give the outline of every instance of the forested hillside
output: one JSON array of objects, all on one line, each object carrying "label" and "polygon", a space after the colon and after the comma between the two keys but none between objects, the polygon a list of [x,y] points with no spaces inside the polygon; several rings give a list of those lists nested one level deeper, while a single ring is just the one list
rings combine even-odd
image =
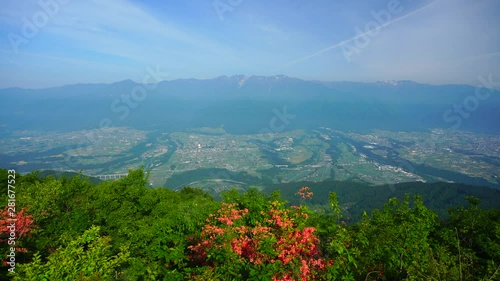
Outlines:
[{"label": "forested hillside", "polygon": [[389,199],[394,198],[403,199],[406,194],[422,195],[422,200],[425,206],[429,208],[442,218],[447,218],[449,214],[449,209],[462,205],[465,206],[469,203],[465,197],[470,196],[480,199],[479,207],[484,209],[493,208],[500,209],[500,190],[484,187],[468,185],[456,183],[447,183],[441,182],[433,183],[411,182],[388,185],[389,184],[375,186],[360,182],[338,181],[329,180],[321,182],[304,182],[269,185],[264,190],[267,194],[276,190],[280,191],[281,197],[293,205],[297,205],[301,203],[301,199],[295,195],[297,189],[292,186],[306,186],[313,187],[315,196],[306,202],[308,206],[317,210],[322,210],[328,212],[330,208],[329,204],[328,195],[331,191],[336,193],[342,210],[342,215],[351,222],[357,222],[361,220],[362,215],[365,211],[369,212],[383,206]]},{"label": "forested hillside", "polygon": [[[298,186],[292,191],[283,189],[283,198],[278,190],[266,193],[251,188],[242,194],[235,190],[223,193],[219,202],[201,190],[186,187],[179,191],[147,187],[147,175],[141,170],[131,170],[128,176],[119,180],[94,183],[81,176],[55,178],[51,176],[41,177],[36,172],[23,176],[16,174],[14,183],[6,170],[0,170],[0,183],[2,207],[1,250],[4,262],[0,280],[500,280],[500,207],[492,201],[485,205],[459,188],[449,189],[465,199],[463,207],[447,201],[450,207],[447,216],[438,216],[428,205],[428,196],[438,197],[424,186],[423,193],[403,195],[404,186],[385,187],[393,196],[382,206],[370,205],[368,195],[364,201],[353,195],[349,198],[357,200],[356,207],[367,209],[356,220],[345,217],[347,202],[340,198],[348,198],[349,188],[336,189],[339,193],[330,192],[322,185]],[[10,213],[15,213],[16,220],[13,229]],[[15,245],[8,244],[13,233],[16,238]],[[445,192],[447,185],[434,186]],[[495,191],[488,196],[494,199],[499,193]]]}]

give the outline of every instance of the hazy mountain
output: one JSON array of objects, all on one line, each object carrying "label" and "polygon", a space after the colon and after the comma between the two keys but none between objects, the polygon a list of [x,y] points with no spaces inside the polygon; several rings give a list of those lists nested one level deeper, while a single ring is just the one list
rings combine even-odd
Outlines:
[{"label": "hazy mountain", "polygon": [[365,130],[377,128],[395,130],[419,130],[429,128],[454,128],[482,132],[499,133],[500,129],[497,125],[500,115],[496,109],[500,106],[500,92],[483,89],[476,95],[476,87],[465,85],[435,85],[421,84],[411,81],[381,81],[373,83],[306,81],[281,75],[268,77],[235,75],[230,77],[224,76],[206,80],[186,79],[163,81],[153,85],[144,85],[127,80],[109,84],[79,84],[43,89],[24,89],[16,88],[0,89],[0,130],[6,132],[15,129],[68,130],[95,128],[100,126],[103,120],[111,121],[111,126],[130,126],[140,128],[186,129],[192,127],[224,125],[230,133],[254,133],[267,126],[272,118],[279,112],[295,116],[287,125],[285,130],[323,126],[334,127],[342,129]]}]

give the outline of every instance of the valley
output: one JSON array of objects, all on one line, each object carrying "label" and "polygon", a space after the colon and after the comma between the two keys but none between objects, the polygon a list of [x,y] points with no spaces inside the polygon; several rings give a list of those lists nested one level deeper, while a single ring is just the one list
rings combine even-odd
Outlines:
[{"label": "valley", "polygon": [[267,185],[307,181],[318,182],[329,180],[362,182],[372,185],[393,184],[405,182],[454,182],[500,188],[500,135],[472,133],[465,131],[437,129],[420,132],[401,132],[378,130],[366,132],[343,131],[321,126],[312,130],[298,130],[261,134],[231,134],[226,132],[223,127],[213,128],[204,127],[172,132],[157,130],[146,131],[123,127],[65,132],[45,133],[27,130],[14,132],[0,140],[0,145],[3,149],[0,156],[1,166],[14,168],[23,174],[33,170],[47,170],[81,172],[89,176],[117,174],[126,174],[128,170],[143,167],[150,172],[150,186],[179,189],[186,185],[202,188],[216,194],[223,190],[235,187],[245,189],[250,186],[262,188]]}]

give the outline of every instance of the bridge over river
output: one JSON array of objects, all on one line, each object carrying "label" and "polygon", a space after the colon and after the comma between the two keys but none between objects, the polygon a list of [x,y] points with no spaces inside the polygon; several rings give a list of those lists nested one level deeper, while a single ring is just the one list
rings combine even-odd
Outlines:
[{"label": "bridge over river", "polygon": [[101,180],[116,180],[127,176],[129,174],[105,174],[101,175],[88,175],[91,177],[97,178]]}]

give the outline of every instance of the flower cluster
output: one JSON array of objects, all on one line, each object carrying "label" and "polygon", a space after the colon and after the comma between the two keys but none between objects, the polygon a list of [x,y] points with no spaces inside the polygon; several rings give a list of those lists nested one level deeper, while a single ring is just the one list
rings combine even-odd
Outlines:
[{"label": "flower cluster", "polygon": [[[15,233],[16,245],[18,245],[19,239],[24,236],[29,234],[33,230],[38,227],[34,224],[34,220],[32,216],[26,214],[24,207],[12,218],[11,213],[7,205],[4,210],[1,214],[0,221],[0,234],[5,237],[11,237],[11,230]],[[27,253],[29,249],[21,247],[16,247],[16,251],[22,253]],[[9,240],[0,238],[0,242],[6,242]],[[10,226],[13,221],[15,228],[11,229]],[[3,262],[5,266],[7,261],[5,259]]]},{"label": "flower cluster", "polygon": [[307,217],[300,208],[292,209],[285,208],[282,203],[275,201],[270,203],[268,211],[261,211],[259,222],[246,220],[249,211],[245,209],[238,209],[238,204],[223,204],[220,210],[209,216],[198,240],[188,248],[192,251],[191,260],[214,268],[225,265],[220,261],[231,260],[232,264],[244,264],[258,268],[263,265],[273,265],[275,269],[273,280],[315,280],[320,272],[324,271],[326,266],[331,264],[321,258],[318,239],[314,233],[316,228],[310,227],[301,227],[301,222]]},{"label": "flower cluster", "polygon": [[[210,218],[214,218],[218,221],[228,226],[233,225],[235,219],[236,220],[241,219],[244,215],[248,213],[248,209],[241,210],[233,209],[238,205],[236,204],[229,204],[223,203],[221,208],[217,212],[217,216],[213,214],[210,215]],[[207,223],[210,223],[210,219],[206,219]]]},{"label": "flower cluster", "polygon": [[301,188],[300,188],[298,192],[296,194],[302,197],[302,199],[307,199],[312,197],[313,196],[313,192],[309,191],[309,187],[305,186]]},{"label": "flower cluster", "polygon": [[235,209],[236,204],[229,204],[223,203],[221,207],[217,212],[217,214],[210,214],[206,220],[207,224],[203,228],[201,235],[204,238],[196,244],[188,247],[194,254],[189,256],[191,259],[205,265],[207,260],[207,253],[206,249],[222,248],[222,245],[214,243],[215,239],[224,235],[227,227],[233,226],[235,221],[241,219],[244,215],[248,213],[248,209],[239,210]]},{"label": "flower cluster", "polygon": [[[32,231],[36,227],[33,223],[34,221],[32,216],[26,215],[25,209],[23,208],[14,216],[16,217],[11,217],[11,213],[8,209],[8,206],[6,206],[4,211],[2,212],[0,222],[0,232],[2,233],[9,234],[11,230],[8,228],[13,220],[15,225],[14,231],[16,239],[17,240]],[[6,240],[0,239],[0,242],[8,241]]]}]

